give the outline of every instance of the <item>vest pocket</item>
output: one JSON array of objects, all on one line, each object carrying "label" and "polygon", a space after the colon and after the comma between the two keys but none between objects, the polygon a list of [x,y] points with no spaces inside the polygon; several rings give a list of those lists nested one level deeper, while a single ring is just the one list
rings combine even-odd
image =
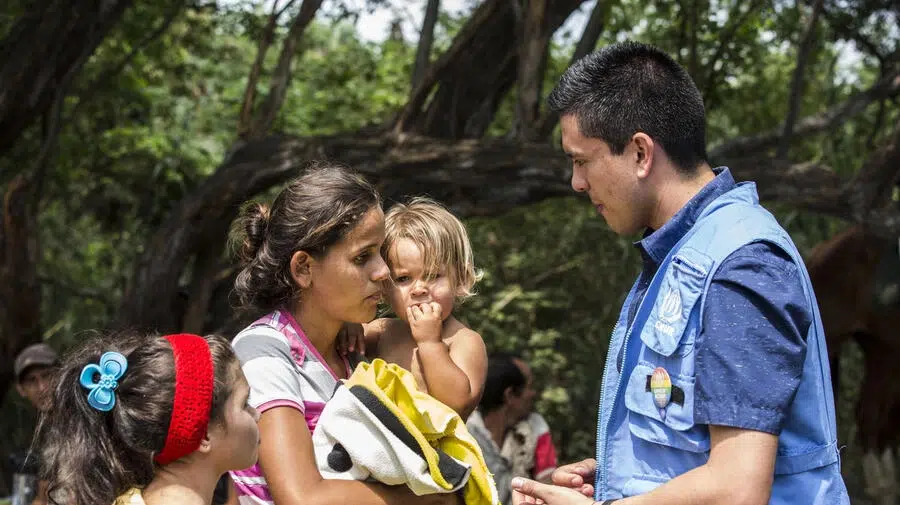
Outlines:
[{"label": "vest pocket", "polygon": [[689,247],[685,247],[674,256],[663,278],[653,307],[641,332],[640,338],[647,347],[665,357],[671,356],[681,344],[682,350],[679,355],[685,354],[693,343],[693,334],[685,338],[685,334],[693,310],[705,288],[706,280],[713,263],[711,258]]},{"label": "vest pocket", "polygon": [[648,377],[653,374],[655,368],[644,362],[640,362],[632,372],[625,393],[625,405],[629,412],[628,421],[629,429],[633,436],[646,441],[686,451],[697,453],[708,452],[710,447],[708,429],[704,426],[695,426],[694,421],[694,378],[674,374],[670,375],[673,392],[672,399],[665,408],[659,409],[655,403],[653,393],[647,389]]}]

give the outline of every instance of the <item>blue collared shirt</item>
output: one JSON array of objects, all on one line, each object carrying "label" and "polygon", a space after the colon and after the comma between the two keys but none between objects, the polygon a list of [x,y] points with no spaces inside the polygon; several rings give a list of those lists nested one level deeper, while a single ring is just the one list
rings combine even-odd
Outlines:
[{"label": "blue collared shirt", "polygon": [[[707,295],[702,331],[696,340],[694,420],[699,424],[727,426],[779,434],[799,384],[806,352],[806,337],[812,318],[803,290],[800,271],[789,255],[776,246],[762,241],[742,247],[726,258],[714,275]],[[643,239],[635,244],[643,257],[643,265],[629,319],[630,324],[651,280],[666,255],[693,225],[706,206],[721,195],[735,187],[735,181],[727,168],[715,168],[716,177],[658,230],[648,230]]]}]

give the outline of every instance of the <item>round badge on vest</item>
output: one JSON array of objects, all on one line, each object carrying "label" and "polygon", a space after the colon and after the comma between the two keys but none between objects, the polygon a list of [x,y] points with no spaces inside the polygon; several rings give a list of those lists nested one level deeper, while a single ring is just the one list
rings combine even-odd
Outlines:
[{"label": "round badge on vest", "polygon": [[670,376],[664,367],[657,367],[653,372],[650,381],[650,389],[653,395],[654,403],[660,411],[660,416],[665,420],[665,409],[671,400],[672,386]]}]

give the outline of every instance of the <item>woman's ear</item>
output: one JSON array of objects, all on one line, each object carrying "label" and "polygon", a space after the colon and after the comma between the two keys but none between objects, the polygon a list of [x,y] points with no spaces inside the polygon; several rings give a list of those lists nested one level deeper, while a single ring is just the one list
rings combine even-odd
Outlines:
[{"label": "woman's ear", "polygon": [[311,264],[314,260],[314,258],[304,251],[297,251],[291,256],[290,269],[290,274],[295,283],[303,289],[309,288],[312,283]]}]

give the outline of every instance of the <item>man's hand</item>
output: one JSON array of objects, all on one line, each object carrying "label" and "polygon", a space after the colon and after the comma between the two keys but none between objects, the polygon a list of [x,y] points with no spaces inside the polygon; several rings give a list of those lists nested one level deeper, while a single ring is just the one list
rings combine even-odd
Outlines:
[{"label": "man's hand", "polygon": [[442,324],[443,322],[441,318],[442,309],[439,303],[432,302],[413,305],[407,308],[407,319],[409,323],[412,336],[417,343],[436,342],[441,342]]},{"label": "man's hand", "polygon": [[551,478],[552,483],[558,486],[566,487],[577,491],[587,497],[593,497],[594,493],[594,488],[593,484],[595,479],[596,465],[596,460],[589,458],[579,462],[561,466],[554,471]]},{"label": "man's hand", "polygon": [[594,501],[592,497],[586,497],[578,491],[573,489],[559,486],[544,484],[528,479],[517,477],[512,480],[512,505],[534,504],[542,505],[593,505]]}]

